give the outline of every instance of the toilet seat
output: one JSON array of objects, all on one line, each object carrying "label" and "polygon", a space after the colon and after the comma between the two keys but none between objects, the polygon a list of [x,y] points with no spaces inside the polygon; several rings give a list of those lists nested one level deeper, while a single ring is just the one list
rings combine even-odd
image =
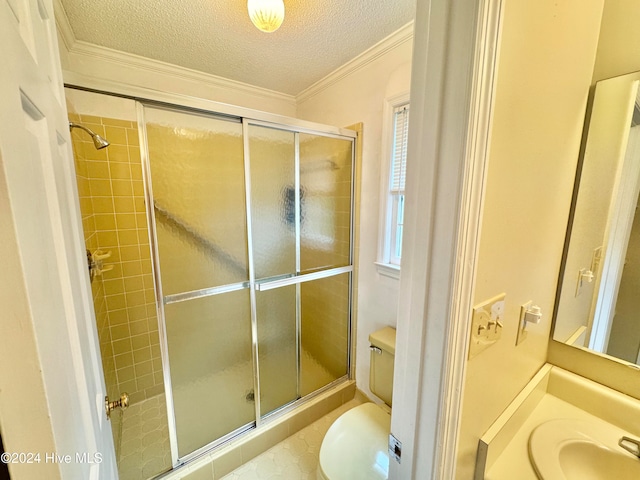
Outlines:
[{"label": "toilet seat", "polygon": [[365,403],[346,412],[338,418],[328,430],[321,447],[319,457],[318,478],[332,480],[386,480],[388,476],[389,459],[388,450],[388,438],[390,431],[390,414],[386,412],[380,407],[372,403]]}]

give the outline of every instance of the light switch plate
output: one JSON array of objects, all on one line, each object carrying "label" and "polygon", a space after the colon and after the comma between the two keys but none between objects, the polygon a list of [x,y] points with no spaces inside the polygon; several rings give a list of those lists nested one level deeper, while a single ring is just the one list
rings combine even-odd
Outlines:
[{"label": "light switch plate", "polygon": [[503,328],[506,292],[499,295],[477,305],[473,309],[470,337],[470,344],[468,358],[470,359],[477,355],[498,341],[501,337]]}]

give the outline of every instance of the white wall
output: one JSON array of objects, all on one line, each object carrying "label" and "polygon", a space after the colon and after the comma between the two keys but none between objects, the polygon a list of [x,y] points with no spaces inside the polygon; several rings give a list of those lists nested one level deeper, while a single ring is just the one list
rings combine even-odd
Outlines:
[{"label": "white wall", "polygon": [[399,281],[379,274],[374,264],[377,259],[380,198],[380,170],[382,141],[383,109],[385,98],[409,92],[410,82],[410,67],[412,48],[412,38],[408,39],[372,61],[311,96],[306,96],[298,103],[298,118],[339,126],[345,126],[363,122],[363,149],[361,191],[359,267],[359,277],[357,303],[356,380],[358,388],[369,395],[369,349],[368,334],[384,326],[396,326],[396,321]]},{"label": "white wall", "polygon": [[[555,293],[588,93],[595,57],[603,0],[543,0],[537,1],[514,0],[503,2],[503,23],[498,64],[496,92],[474,301],[479,303],[502,292],[507,294],[502,338],[499,342],[467,362],[456,477],[465,480],[472,479],[478,439],[545,362]],[[530,326],[528,337],[520,346],[515,345],[520,306],[530,300],[542,307],[543,317],[541,324]]]}]

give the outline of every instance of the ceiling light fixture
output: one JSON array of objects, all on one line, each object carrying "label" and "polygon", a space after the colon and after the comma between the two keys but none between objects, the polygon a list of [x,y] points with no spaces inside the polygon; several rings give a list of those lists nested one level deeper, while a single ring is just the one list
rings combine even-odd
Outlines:
[{"label": "ceiling light fixture", "polygon": [[284,19],[285,9],[283,0],[248,0],[247,4],[249,16],[253,24],[260,30],[267,33],[273,32],[279,28]]}]

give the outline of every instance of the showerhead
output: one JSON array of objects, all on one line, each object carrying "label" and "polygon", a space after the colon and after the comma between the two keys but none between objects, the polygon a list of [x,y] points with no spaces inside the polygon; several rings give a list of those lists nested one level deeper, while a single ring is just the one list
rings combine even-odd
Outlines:
[{"label": "showerhead", "polygon": [[75,128],[79,128],[83,130],[89,134],[92,138],[95,148],[99,150],[107,147],[111,144],[107,140],[102,137],[86,127],[82,126],[82,125],[71,122],[69,122],[69,129]]},{"label": "showerhead", "polygon": [[92,138],[94,145],[97,149],[102,149],[107,147],[111,144],[108,141],[97,134],[95,134]]}]

